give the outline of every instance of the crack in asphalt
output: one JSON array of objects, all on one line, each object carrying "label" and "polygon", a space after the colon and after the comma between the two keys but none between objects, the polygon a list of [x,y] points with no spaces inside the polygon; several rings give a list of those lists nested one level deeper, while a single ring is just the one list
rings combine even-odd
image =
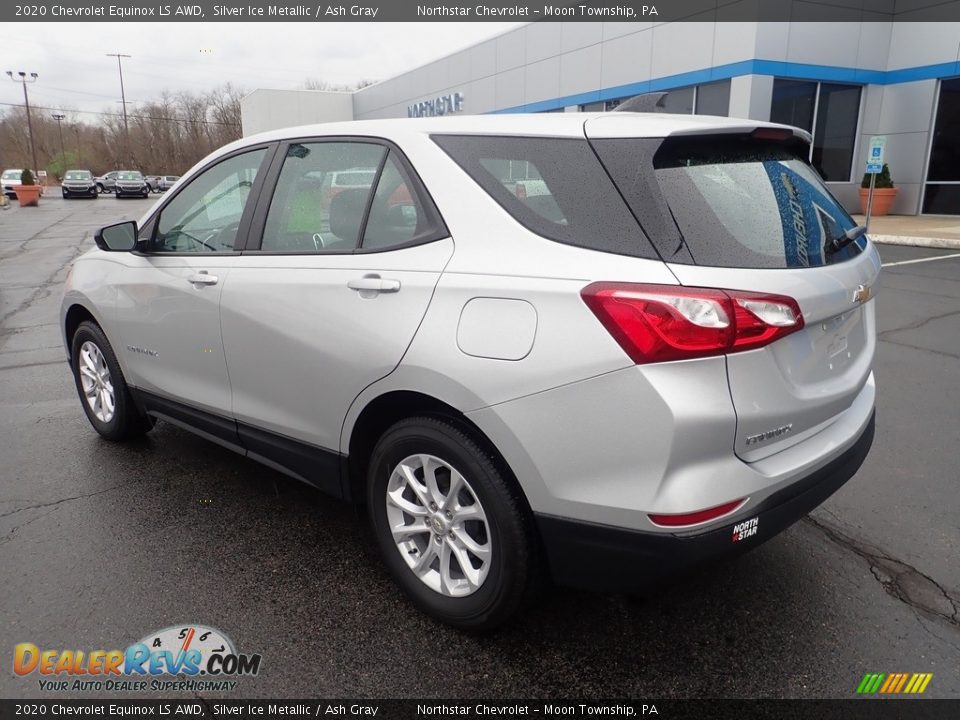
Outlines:
[{"label": "crack in asphalt", "polygon": [[879,550],[853,538],[815,518],[808,516],[804,520],[819,530],[835,543],[851,551],[868,562],[871,573],[888,594],[911,608],[944,621],[950,625],[960,628],[960,598],[953,596],[936,580],[911,565],[891,557]]},{"label": "crack in asphalt", "polygon": [[0,519],[14,515],[22,511],[57,506],[61,504],[104,494],[122,488],[127,487],[130,483],[123,483],[101,490],[90,493],[64,498],[58,500],[42,503],[38,503],[25,506],[0,514]]},{"label": "crack in asphalt", "polygon": [[947,351],[934,349],[920,346],[905,342],[888,339],[881,339],[881,342],[909,348],[919,351],[956,359],[960,359],[960,355]]},{"label": "crack in asphalt", "polygon": [[5,544],[14,540],[17,533],[27,526],[45,517],[52,514],[58,510],[58,508],[54,508],[54,509],[36,516],[10,529],[4,537],[0,539],[0,546]]},{"label": "crack in asphalt", "polygon": [[910,330],[919,329],[934,321],[947,318],[956,315],[960,315],[960,310],[957,310],[938,315],[932,316],[926,318],[902,327],[894,328],[877,333],[877,339],[885,339],[888,335],[899,332]]},{"label": "crack in asphalt", "polygon": [[58,275],[67,267],[82,253],[84,243],[88,236],[89,232],[84,232],[68,258],[50,275],[37,286],[35,291],[18,306],[0,318],[0,326],[2,326],[7,320],[15,315],[28,309],[37,301],[49,296],[51,287],[55,282]]},{"label": "crack in asphalt", "polygon": [[19,242],[16,249],[0,254],[0,262],[16,256],[25,251],[28,244],[45,233],[51,228],[59,224],[70,217],[69,213],[63,217],[44,227],[34,234],[24,240]]},{"label": "crack in asphalt", "polygon": [[51,361],[42,361],[13,365],[0,365],[0,372],[7,370],[29,368],[53,365],[58,365],[67,364],[66,356],[63,359]]}]

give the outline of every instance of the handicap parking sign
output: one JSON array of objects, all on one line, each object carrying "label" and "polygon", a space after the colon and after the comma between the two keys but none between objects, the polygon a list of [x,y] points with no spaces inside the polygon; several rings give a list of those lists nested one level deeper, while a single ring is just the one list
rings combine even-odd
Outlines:
[{"label": "handicap parking sign", "polygon": [[873,136],[870,141],[869,152],[868,150],[866,173],[877,173],[881,172],[883,167],[886,141],[886,136]]}]

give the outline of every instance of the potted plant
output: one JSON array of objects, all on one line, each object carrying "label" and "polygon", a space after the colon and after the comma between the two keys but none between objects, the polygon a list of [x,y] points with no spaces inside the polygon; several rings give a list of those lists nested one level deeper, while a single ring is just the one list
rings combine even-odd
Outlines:
[{"label": "potted plant", "polygon": [[21,207],[30,206],[37,206],[41,192],[41,187],[36,184],[33,174],[30,169],[23,169],[21,176],[21,183],[13,187],[15,193]]},{"label": "potted plant", "polygon": [[[891,206],[898,192],[891,178],[888,164],[884,164],[880,173],[876,175],[871,212],[873,216],[884,216],[888,214]],[[871,174],[865,172],[859,191],[861,210],[862,215],[866,213]]]}]

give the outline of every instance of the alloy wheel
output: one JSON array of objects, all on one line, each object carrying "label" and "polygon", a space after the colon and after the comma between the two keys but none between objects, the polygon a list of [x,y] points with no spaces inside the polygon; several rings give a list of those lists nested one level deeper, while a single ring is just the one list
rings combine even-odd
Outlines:
[{"label": "alloy wheel", "polygon": [[486,580],[491,564],[493,550],[487,517],[478,497],[464,476],[443,460],[432,455],[420,454],[406,457],[393,470],[387,484],[385,501],[389,528],[398,551],[412,572],[426,585],[436,592],[448,597],[464,597],[477,591]]},{"label": "alloy wheel", "polygon": [[115,410],[115,395],[111,375],[105,359],[98,346],[90,341],[85,341],[81,347],[79,357],[79,370],[81,383],[86,401],[91,410],[96,418],[104,423],[108,423],[113,419]]}]

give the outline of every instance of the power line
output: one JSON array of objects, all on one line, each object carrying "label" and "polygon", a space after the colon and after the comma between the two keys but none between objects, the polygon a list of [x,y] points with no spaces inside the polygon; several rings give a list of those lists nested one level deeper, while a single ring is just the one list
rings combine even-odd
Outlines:
[{"label": "power line", "polygon": [[[233,123],[221,121],[200,120],[188,118],[165,117],[146,115],[131,114],[128,118],[182,123],[187,123],[222,126],[229,127],[241,127],[241,123]],[[113,113],[98,111],[72,110],[68,112],[87,114],[119,118],[124,116],[120,113]],[[17,107],[23,107],[22,104],[14,103],[0,102],[0,106]],[[31,105],[39,110],[59,110],[60,108]]]}]

